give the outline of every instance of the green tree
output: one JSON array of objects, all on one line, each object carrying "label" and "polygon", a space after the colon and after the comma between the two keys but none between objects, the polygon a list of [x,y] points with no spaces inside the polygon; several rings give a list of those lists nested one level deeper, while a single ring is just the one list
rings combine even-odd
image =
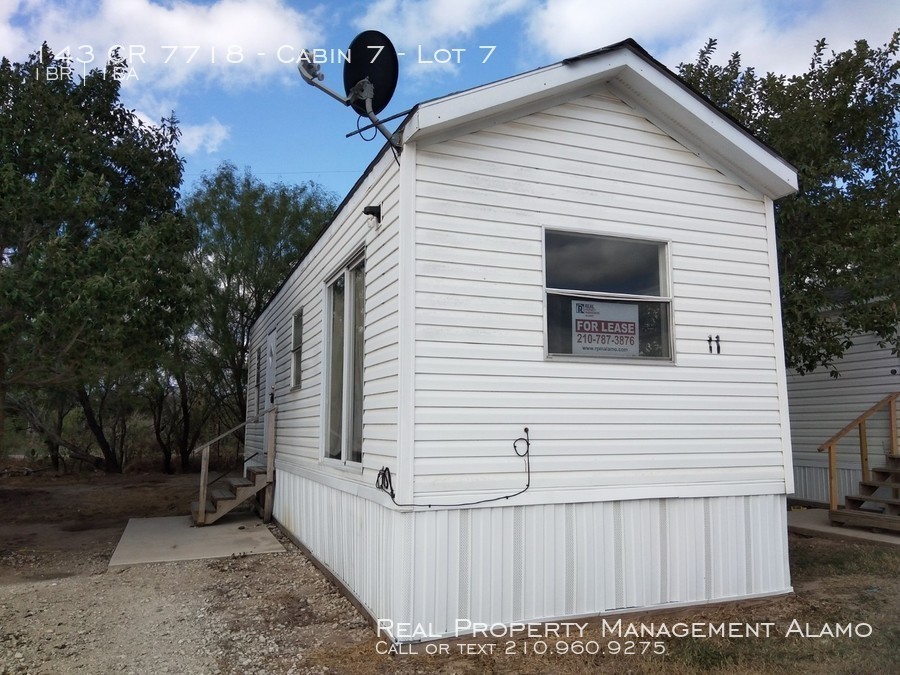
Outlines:
[{"label": "green tree", "polygon": [[164,472],[173,473],[172,457],[178,455],[182,472],[189,472],[191,455],[206,427],[207,422],[214,413],[216,404],[213,372],[217,372],[217,366],[206,359],[204,345],[191,331],[186,331],[174,341],[172,352],[162,361],[159,369],[149,373],[141,388],[142,394],[148,403],[152,418],[153,433],[157,444],[163,454]]},{"label": "green tree", "polygon": [[185,199],[184,210],[188,222],[198,230],[200,237],[195,263],[203,298],[197,313],[197,334],[202,336],[207,370],[215,376],[214,389],[219,405],[217,416],[226,429],[244,420],[247,405],[246,390],[250,329],[264,308],[327,223],[337,203],[333,196],[312,183],[300,185],[266,184],[254,177],[248,168],[241,175],[231,163],[224,163],[211,175],[204,175],[195,191]]},{"label": "green tree", "polygon": [[103,432],[103,421],[96,413],[90,392],[110,390],[107,383],[124,381],[130,374],[152,366],[190,314],[189,255],[196,243],[196,232],[176,211],[183,164],[176,152],[178,129],[173,117],[156,126],[145,124],[119,101],[120,84],[115,75],[124,63],[115,55],[105,69],[94,70],[79,81],[67,75],[68,62],[55,58],[46,44],[23,64],[0,60],[0,368],[0,402],[14,389],[67,388],[74,392],[97,437],[108,471],[120,470],[120,456],[111,440],[121,434]]},{"label": "green tree", "polygon": [[900,300],[900,121],[900,30],[884,47],[874,48],[861,39],[848,51],[826,54],[826,40],[817,41],[808,71],[791,77],[770,73],[760,77],[753,68],[743,68],[740,53],[734,53],[724,66],[711,63],[717,42],[710,39],[693,64],[680,64],[679,73],[688,83],[785,157],[798,169],[799,193],[778,201],[775,206],[786,354],[789,366],[802,373],[824,365],[837,374],[836,363],[858,333],[874,332],[887,344],[897,347]]}]

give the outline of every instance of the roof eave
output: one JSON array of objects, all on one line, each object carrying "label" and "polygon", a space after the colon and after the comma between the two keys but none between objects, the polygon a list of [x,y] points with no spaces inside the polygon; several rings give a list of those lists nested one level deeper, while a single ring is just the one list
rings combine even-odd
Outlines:
[{"label": "roof eave", "polygon": [[549,102],[586,95],[604,84],[629,103],[639,108],[664,130],[694,147],[715,166],[723,167],[744,184],[773,199],[791,194],[797,190],[796,170],[785,160],[736,122],[691,89],[673,73],[652,58],[631,39],[613,46],[503,80],[421,104],[404,125],[402,143],[425,141],[433,137],[446,137],[458,129],[462,134],[479,122],[507,116],[519,109],[533,109],[543,101]]}]

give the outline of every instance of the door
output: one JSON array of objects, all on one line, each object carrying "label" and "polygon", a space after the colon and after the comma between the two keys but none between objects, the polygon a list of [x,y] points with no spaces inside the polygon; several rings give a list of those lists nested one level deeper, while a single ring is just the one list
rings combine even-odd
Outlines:
[{"label": "door", "polygon": [[[276,333],[273,331],[268,334],[266,343],[265,356],[265,370],[263,404],[261,407],[261,412],[270,410],[274,406],[275,398],[275,359]],[[268,447],[270,415],[266,413],[263,418],[263,458],[267,455],[269,449]]]}]

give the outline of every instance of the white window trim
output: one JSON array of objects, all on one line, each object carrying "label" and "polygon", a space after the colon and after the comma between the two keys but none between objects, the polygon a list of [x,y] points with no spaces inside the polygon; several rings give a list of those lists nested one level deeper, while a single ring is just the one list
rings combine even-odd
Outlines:
[{"label": "white window trim", "polygon": [[[365,250],[361,249],[348,258],[344,264],[323,283],[324,298],[322,366],[322,380],[320,448],[320,462],[326,465],[360,473],[362,472],[362,454],[359,462],[352,461],[347,458],[349,441],[352,430],[352,414],[347,414],[352,409],[352,380],[353,374],[352,331],[347,329],[353,316],[355,299],[350,292],[351,287],[349,273],[358,265],[365,262]],[[332,308],[331,287],[341,276],[345,276],[345,292],[343,348],[345,357],[343,366],[342,415],[341,433],[342,437],[341,460],[327,456],[327,448],[330,429],[330,376],[331,338],[332,324],[331,320]]]},{"label": "white window trim", "polygon": [[[303,345],[303,307],[294,312],[291,317],[291,368],[290,381],[292,390],[302,389],[302,369],[300,363],[302,359]],[[300,320],[300,335],[296,336],[297,320],[298,316]],[[299,337],[299,347],[295,346]]]},{"label": "white window trim", "polygon": [[[609,232],[558,226],[541,225],[541,270],[543,317],[543,342],[544,360],[549,361],[586,363],[591,362],[607,364],[635,364],[668,366],[677,364],[674,333],[674,301],[671,276],[672,264],[672,244],[671,240],[635,236]],[[667,303],[669,311],[668,326],[669,357],[621,357],[585,354],[561,354],[549,352],[548,308],[547,299],[549,293],[613,300],[630,300],[660,302]],[[557,289],[547,289],[547,266],[546,235],[547,231],[586,235],[662,245],[664,249],[664,255],[660,257],[660,282],[666,294],[658,296],[644,296]]]},{"label": "white window trim", "polygon": [[254,405],[257,415],[263,411],[264,407],[260,405],[261,392],[263,387],[262,382],[262,372],[263,350],[263,346],[257,346],[255,353],[256,362],[255,375],[255,384],[256,390],[254,393]]}]

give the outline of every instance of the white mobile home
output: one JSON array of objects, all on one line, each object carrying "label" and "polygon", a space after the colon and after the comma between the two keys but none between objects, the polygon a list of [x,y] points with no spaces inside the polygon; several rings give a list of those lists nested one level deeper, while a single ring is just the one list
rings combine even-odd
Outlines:
[{"label": "white mobile home", "polygon": [[[338,578],[371,616],[396,626],[426,627],[426,638],[454,634],[461,622],[501,624],[778,594],[789,591],[785,495],[793,490],[772,201],[796,190],[795,170],[629,40],[558,64],[416,106],[399,128],[400,153],[382,150],[345,200],[331,223],[253,327],[248,419],[272,401],[276,404],[274,517],[282,527]],[[263,424],[248,426],[247,455],[263,449]],[[391,630],[395,640],[420,639],[423,631]]]},{"label": "white mobile home", "polygon": [[[820,368],[805,375],[788,372],[791,428],[796,482],[793,498],[800,501],[829,504],[828,455],[817,449],[856,419],[895,392],[900,391],[900,359],[890,346],[880,347],[877,335],[865,334],[851,337],[852,345],[836,364],[840,377],[832,377],[828,369]],[[859,493],[859,481],[864,478],[860,453],[859,429],[855,428],[836,444],[837,502],[843,505],[845,496]],[[877,466],[896,444],[897,424],[895,405],[885,407],[867,419],[864,433],[867,457]]]}]

